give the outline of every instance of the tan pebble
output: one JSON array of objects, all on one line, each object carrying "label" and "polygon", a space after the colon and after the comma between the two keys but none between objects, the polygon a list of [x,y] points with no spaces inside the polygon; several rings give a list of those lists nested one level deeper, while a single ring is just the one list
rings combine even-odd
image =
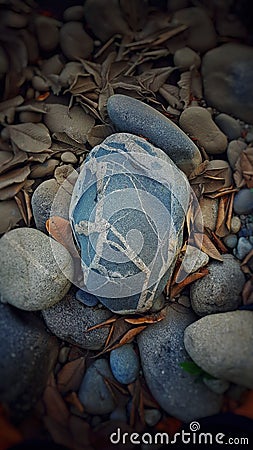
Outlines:
[{"label": "tan pebble", "polygon": [[0,234],[7,232],[9,230],[15,226],[22,218],[20,211],[15,200],[3,200],[5,201],[0,201],[0,215],[1,219],[0,224]]},{"label": "tan pebble", "polygon": [[199,145],[204,147],[205,151],[210,154],[217,154],[222,153],[226,150],[227,146],[227,138],[225,134],[220,130],[213,120],[209,112],[204,108],[196,106],[187,108],[183,111],[180,117],[179,122],[182,129],[192,137],[197,138]]},{"label": "tan pebble", "polygon": [[41,164],[35,164],[33,167],[32,165],[30,177],[35,179],[38,178],[42,178],[46,176],[53,175],[55,169],[59,163],[59,161],[55,159],[49,159],[49,160]]},{"label": "tan pebble", "polygon": [[199,68],[201,63],[201,60],[199,56],[195,51],[188,47],[184,47],[184,48],[179,49],[175,52],[174,57],[174,64],[183,70],[187,70],[192,66],[196,66],[194,67]]},{"label": "tan pebble", "polygon": [[78,161],[76,157],[72,152],[68,151],[63,153],[62,152],[61,158],[62,162],[70,164],[74,164]]},{"label": "tan pebble", "polygon": [[235,169],[235,165],[243,150],[246,149],[247,145],[245,142],[238,140],[233,140],[228,144],[227,155],[231,167],[233,170]]},{"label": "tan pebble", "polygon": [[63,165],[61,166],[56,168],[54,174],[54,176],[56,180],[59,184],[62,184],[70,175],[74,170],[72,166],[70,165]]},{"label": "tan pebble", "polygon": [[31,122],[34,123],[38,123],[42,121],[42,115],[41,113],[37,113],[32,111],[21,111],[19,115],[19,119],[21,123]]},{"label": "tan pebble", "polygon": [[230,231],[234,233],[238,233],[241,227],[241,222],[239,218],[240,217],[234,216],[233,216],[231,220],[231,222]]},{"label": "tan pebble", "polygon": [[203,220],[203,222],[204,226],[209,228],[213,231],[215,230],[216,226],[217,219],[218,213],[219,200],[217,199],[213,199],[205,197],[204,197],[200,199],[199,204],[201,209]]},{"label": "tan pebble", "polygon": [[32,77],[32,85],[35,90],[42,91],[48,91],[49,87],[48,83],[41,77],[36,75]]}]

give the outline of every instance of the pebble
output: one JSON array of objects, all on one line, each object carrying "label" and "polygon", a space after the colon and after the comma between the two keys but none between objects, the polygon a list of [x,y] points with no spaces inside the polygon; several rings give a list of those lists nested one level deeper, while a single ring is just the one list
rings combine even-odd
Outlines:
[{"label": "pebble", "polygon": [[202,62],[202,72],[204,88],[204,95],[208,104],[216,108],[220,111],[234,116],[248,123],[253,123],[253,107],[252,109],[253,96],[251,87],[253,80],[253,51],[252,47],[236,43],[227,43],[211,50],[204,55]]},{"label": "pebble", "polygon": [[34,164],[31,168],[31,170],[30,177],[34,179],[48,177],[48,176],[52,176],[56,167],[57,167],[59,163],[60,162],[56,159],[51,158],[43,163],[38,164]]},{"label": "pebble", "polygon": [[115,408],[110,415],[110,420],[113,421],[117,420],[122,422],[127,423],[127,415],[126,408],[121,406],[119,406]]},{"label": "pebble", "polygon": [[1,219],[0,224],[0,234],[4,233],[12,228],[14,228],[22,218],[22,216],[15,200],[11,199],[12,200],[6,200],[0,201],[0,215]]},{"label": "pebble", "polygon": [[55,55],[50,58],[49,58],[46,60],[44,60],[41,66],[41,71],[44,76],[50,75],[53,74],[59,75],[63,69],[65,67],[64,66],[61,55],[57,54],[55,54]]},{"label": "pebble", "polygon": [[70,347],[63,346],[65,347],[61,347],[61,350],[60,348],[58,359],[59,363],[64,364],[67,362],[70,351]]},{"label": "pebble", "polygon": [[183,130],[188,133],[197,140],[200,146],[204,147],[205,151],[209,154],[214,155],[222,153],[226,150],[227,146],[227,138],[224,133],[220,130],[213,120],[211,115],[208,110],[199,106],[193,106],[185,109],[182,113],[179,120],[180,125]]},{"label": "pebble", "polygon": [[229,163],[232,169],[235,170],[235,165],[243,150],[246,149],[247,146],[245,142],[238,140],[231,140],[233,141],[229,142],[227,150],[227,155]]},{"label": "pebble", "polygon": [[78,161],[77,157],[71,152],[69,151],[65,152],[64,151],[61,155],[61,161],[67,164],[76,164]]},{"label": "pebble", "polygon": [[82,23],[78,21],[71,21],[66,23],[61,27],[60,34],[60,43],[62,51],[66,57],[70,60],[79,60],[80,58],[84,59],[88,58],[91,54],[93,50],[93,40],[86,32],[83,27]]},{"label": "pebble", "polygon": [[190,300],[188,296],[186,295],[180,295],[180,297],[178,299],[178,303],[183,306],[187,308],[190,308],[191,306]]},{"label": "pebble", "polygon": [[42,120],[42,114],[30,111],[21,111],[19,115],[19,121],[22,123],[32,122],[33,123],[40,123]]},{"label": "pebble", "polygon": [[174,55],[174,65],[178,67],[182,70],[188,70],[193,66],[194,66],[198,69],[200,67],[201,61],[200,56],[195,51],[188,47],[184,47],[177,50],[176,51]]},{"label": "pebble", "polygon": [[12,304],[18,308],[30,311],[35,310],[39,310],[49,307],[62,299],[70,287],[70,280],[73,276],[73,269],[72,258],[66,249],[56,241],[50,238],[40,231],[32,228],[20,228],[7,232],[0,240],[0,289],[2,302]]},{"label": "pebble", "polygon": [[241,271],[239,262],[230,254],[225,254],[223,257],[223,263],[218,261],[211,261],[208,266],[209,274],[191,284],[190,289],[191,305],[196,314],[200,316],[237,309],[241,302],[240,294],[245,283],[245,277],[242,271]]},{"label": "pebble", "polygon": [[[59,185],[54,178],[47,180],[42,182],[35,190],[32,196],[31,204],[36,227],[38,229],[41,231],[46,232],[46,222],[50,217],[56,195],[59,189]],[[70,202],[70,196],[65,191],[61,190],[59,195],[57,197],[57,210],[58,214],[52,214],[68,219],[68,206]]]},{"label": "pebble", "polygon": [[241,128],[239,122],[234,118],[226,114],[222,113],[218,115],[217,115],[215,119],[215,122],[221,130],[227,137],[229,141],[231,141],[237,139],[241,136]]},{"label": "pebble", "polygon": [[206,11],[202,8],[198,7],[188,7],[175,12],[172,18],[172,24],[175,25],[183,24],[188,26],[185,39],[186,41],[186,45],[195,51],[203,53],[212,48],[215,47],[217,41],[217,37],[213,23]]},{"label": "pebble", "polygon": [[215,379],[207,378],[203,377],[203,381],[209,389],[218,394],[222,394],[228,390],[230,386],[230,384],[228,381],[219,379]]},{"label": "pebble", "polygon": [[251,189],[245,188],[241,189],[238,193],[237,192],[234,198],[234,205],[233,203],[234,212],[239,215],[246,214],[252,214],[253,212],[253,192]]},{"label": "pebble", "polygon": [[35,19],[34,23],[37,36],[39,44],[41,49],[46,52],[50,52],[56,49],[56,48],[59,43],[59,35],[60,37],[59,30],[60,22],[50,17],[47,17],[42,15],[38,15]]},{"label": "pebble", "polygon": [[42,321],[32,313],[25,312],[0,302],[0,338],[1,342],[0,351],[0,357],[1,361],[0,370],[0,400],[2,405],[8,405],[10,416],[16,420],[21,420],[35,404],[42,394],[47,382],[49,374],[54,367],[57,359],[58,351],[58,345],[57,340],[46,331]]},{"label": "pebble", "polygon": [[144,419],[146,424],[151,427],[155,426],[160,420],[161,420],[162,416],[161,412],[157,409],[145,409],[144,412]]},{"label": "pebble", "polygon": [[225,236],[223,240],[224,243],[226,247],[230,248],[228,249],[233,249],[237,246],[238,238],[236,234],[230,234],[226,236]]},{"label": "pebble", "polygon": [[185,133],[170,120],[152,107],[136,99],[123,95],[117,94],[110,97],[107,104],[108,115],[118,130],[143,136],[149,139],[155,145],[163,150],[181,170],[188,174],[193,170],[201,163],[202,159],[199,151],[195,144],[191,141]]},{"label": "pebble", "polygon": [[32,79],[32,87],[36,90],[40,91],[41,92],[45,92],[49,90],[49,85],[47,81],[42,77],[37,75],[34,75]]},{"label": "pebble", "polygon": [[129,384],[134,382],[138,375],[139,371],[139,360],[137,355],[134,349],[132,344],[126,344],[122,346],[115,349],[110,352],[110,364],[111,370],[116,380],[120,383],[125,384]]},{"label": "pebble", "polygon": [[236,233],[238,233],[240,231],[241,225],[241,221],[239,217],[235,216],[233,216],[231,220],[230,228],[231,232]]},{"label": "pebble", "polygon": [[110,390],[104,380],[104,376],[105,377],[110,380],[113,380],[113,376],[112,374],[107,359],[102,358],[93,362],[88,368],[85,374],[80,387],[78,395],[80,400],[84,407],[86,412],[90,414],[97,415],[107,414],[112,412],[115,408],[115,401]]},{"label": "pebble", "polygon": [[183,370],[180,366],[181,362],[189,361],[189,357],[184,349],[183,338],[185,328],[191,323],[196,320],[196,316],[188,309],[180,305],[173,304],[173,306],[168,308],[166,316],[164,320],[158,323],[150,325],[137,337],[137,341],[139,348],[142,367],[147,384],[153,396],[161,407],[170,415],[179,419],[185,422],[189,422],[198,418],[205,417],[219,412],[221,405],[222,397],[212,392],[204,385],[202,381],[196,382],[196,377]]},{"label": "pebble", "polygon": [[199,201],[199,205],[201,210],[202,215],[203,223],[204,226],[210,228],[213,232],[215,229],[218,216],[219,203],[219,199],[213,199],[206,197],[201,197]]},{"label": "pebble", "polygon": [[83,6],[81,5],[76,5],[65,9],[63,15],[64,22],[65,21],[78,21],[83,19],[84,11]]},{"label": "pebble", "polygon": [[190,245],[187,245],[186,250],[186,252],[184,256],[183,263],[182,261],[184,271],[189,274],[195,272],[202,267],[206,265],[209,261],[209,256],[205,253],[203,252],[199,249]]},{"label": "pebble", "polygon": [[87,332],[88,329],[93,326],[105,321],[111,317],[111,313],[104,308],[92,307],[88,307],[76,300],[75,293],[71,290],[62,300],[55,305],[42,311],[42,314],[46,324],[50,331],[59,338],[65,341],[85,349],[98,350],[104,345],[109,332],[108,327],[104,327]]},{"label": "pebble", "polygon": [[78,289],[76,293],[75,298],[82,303],[87,306],[91,307],[95,306],[99,303],[97,298],[93,295],[89,294],[89,293],[82,290],[83,289]]},{"label": "pebble", "polygon": [[[111,311],[123,314],[149,311],[162,291],[174,268],[177,253],[181,247],[183,226],[189,200],[189,186],[187,178],[174,164],[166,154],[140,137],[124,133],[117,133],[106,138],[101,145],[94,147],[83,165],[74,188],[70,208],[70,221],[75,238],[80,248],[85,278],[85,289],[96,296]],[[94,230],[97,230],[96,241],[93,242]],[[171,192],[173,192],[175,201],[171,202]],[[174,226],[168,229],[167,223],[171,223]]]},{"label": "pebble", "polygon": [[237,311],[215,314],[207,316],[188,326],[185,331],[184,341],[186,350],[194,361],[204,370],[215,377],[220,378],[251,389],[253,388],[253,355],[252,351],[253,331],[253,312],[237,310]]},{"label": "pebble", "polygon": [[158,312],[163,308],[165,303],[165,299],[164,294],[162,294],[155,299],[153,304],[150,310],[151,313],[155,313]]},{"label": "pebble", "polygon": [[237,247],[238,248],[234,249],[234,254],[238,259],[242,261],[252,249],[253,247],[252,243],[245,237],[240,237],[238,241]]},{"label": "pebble", "polygon": [[249,127],[251,128],[249,129],[245,138],[245,140],[247,144],[251,144],[253,141],[253,127]]}]

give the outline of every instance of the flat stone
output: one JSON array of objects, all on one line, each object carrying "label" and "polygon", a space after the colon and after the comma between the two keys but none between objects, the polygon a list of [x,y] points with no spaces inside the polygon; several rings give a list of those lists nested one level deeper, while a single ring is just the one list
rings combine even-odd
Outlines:
[{"label": "flat stone", "polygon": [[70,280],[73,276],[73,266],[72,259],[65,247],[38,230],[30,228],[19,228],[4,234],[0,241],[0,283],[1,301],[4,303],[10,303],[18,308],[30,311],[35,310],[40,310],[50,306],[62,299],[70,287]]},{"label": "flat stone", "polygon": [[236,234],[230,234],[226,236],[225,236],[223,240],[224,243],[228,248],[233,249],[237,246],[238,238]]},{"label": "flat stone", "polygon": [[190,289],[191,304],[194,311],[200,316],[237,309],[241,302],[240,294],[243,288],[245,281],[245,277],[242,271],[241,271],[239,262],[235,259],[233,255],[225,254],[223,257],[223,262],[215,261],[210,262],[208,266],[209,274],[191,284]]},{"label": "flat stone", "polygon": [[247,145],[245,142],[238,140],[231,140],[233,141],[229,142],[227,150],[227,155],[229,163],[232,169],[235,170],[235,166],[237,161],[241,154],[244,149],[246,149]]},{"label": "flat stone", "polygon": [[231,141],[237,139],[241,136],[241,127],[238,121],[232,117],[226,114],[222,113],[215,117],[215,122],[221,130],[227,137],[229,141]]},{"label": "flat stone", "polygon": [[105,382],[104,377],[110,380],[114,380],[107,360],[102,358],[95,361],[90,365],[85,374],[80,387],[78,395],[80,400],[84,406],[86,412],[90,414],[97,414],[101,415],[111,413],[115,408],[115,401],[110,390]]},{"label": "flat stone", "polygon": [[246,122],[253,123],[253,107],[252,109],[253,96],[251,87],[253,82],[253,51],[252,47],[236,43],[227,43],[211,50],[204,55],[202,62],[202,70],[205,98],[208,104],[215,107],[220,111],[234,116]]},{"label": "flat stone", "polygon": [[75,293],[71,290],[62,300],[55,305],[42,311],[42,314],[46,324],[50,331],[59,338],[65,341],[83,348],[91,350],[99,350],[105,343],[109,332],[108,327],[104,327],[87,332],[88,329],[93,326],[105,321],[112,316],[111,312],[104,308],[92,307],[88,307],[75,299]]},{"label": "flat stone", "polygon": [[206,387],[202,381],[196,382],[196,377],[186,372],[180,367],[180,363],[189,361],[189,357],[185,350],[183,342],[184,329],[197,318],[189,309],[179,305],[173,305],[173,307],[168,307],[167,314],[164,320],[158,323],[150,325],[137,337],[143,371],[148,386],[153,396],[162,408],[170,415],[186,422],[218,413],[221,407],[222,397],[212,392]]},{"label": "flat stone", "polygon": [[187,327],[185,331],[184,343],[187,351],[194,361],[204,370],[215,377],[220,378],[251,389],[253,388],[253,380],[252,376],[253,370],[253,355],[252,351],[253,333],[253,312],[237,310],[236,311],[210,315],[201,319]]},{"label": "flat stone", "polygon": [[110,366],[113,374],[116,379],[119,383],[126,384],[133,383],[137,377],[139,372],[139,361],[138,357],[133,348],[132,344],[126,344],[110,352]]},{"label": "flat stone", "polygon": [[235,256],[240,260],[242,261],[252,249],[253,247],[253,246],[249,240],[245,237],[240,237],[238,241],[237,247],[234,251]]},{"label": "flat stone", "polygon": [[61,158],[62,162],[72,164],[76,164],[78,161],[77,157],[71,152],[69,151],[65,152],[64,151],[61,155]]},{"label": "flat stone", "polygon": [[198,140],[199,145],[203,146],[205,150],[208,154],[217,154],[222,153],[226,150],[227,146],[227,138],[223,132],[219,129],[213,120],[211,115],[207,109],[197,106],[193,106],[185,109],[182,113],[179,120],[180,125],[185,132],[190,134],[190,135]]},{"label": "flat stone", "polygon": [[237,192],[234,198],[234,205],[233,203],[234,212],[239,215],[248,214],[252,214],[253,212],[253,193],[251,189],[245,188],[241,189],[238,193]]},{"label": "flat stone", "polygon": [[57,183],[55,179],[50,179],[41,183],[35,190],[32,196],[31,204],[34,218],[37,229],[41,231],[46,232],[46,222],[50,217],[51,209],[57,192],[59,188],[59,184]]},{"label": "flat stone", "polygon": [[31,169],[30,177],[34,179],[48,177],[53,175],[54,171],[58,165],[59,163],[60,162],[56,159],[51,158],[43,163],[38,164],[34,164]]},{"label": "flat stone", "polygon": [[86,32],[83,27],[82,23],[78,21],[71,21],[66,23],[61,27],[60,34],[60,43],[62,51],[66,57],[70,60],[77,60],[77,61],[81,58],[85,59],[90,56],[93,50],[93,40]]},{"label": "flat stone", "polygon": [[76,240],[81,250],[82,265],[84,285],[82,289],[94,295],[111,311],[124,314],[148,311],[162,292],[173,270],[177,256],[181,248],[184,221],[189,201],[190,189],[187,178],[174,164],[166,154],[143,139],[129,134],[119,133],[110,136],[92,150],[82,167],[73,191],[70,209],[70,220]]},{"label": "flat stone", "polygon": [[58,344],[56,338],[52,337],[46,330],[41,320],[37,318],[34,314],[18,310],[16,308],[0,303],[0,338],[1,342],[0,351],[0,400],[3,405],[8,407],[11,417],[17,420],[21,419],[29,412],[41,395],[45,387],[50,372],[53,368],[56,362],[58,353]]},{"label": "flat stone", "polygon": [[170,120],[162,114],[150,106],[130,97],[123,95],[117,94],[110,97],[107,104],[108,113],[111,120],[118,130],[143,136],[149,139],[155,145],[163,150],[181,170],[188,174],[198,166],[202,160],[199,150],[183,131]]},{"label": "flat stone", "polygon": [[0,201],[0,215],[1,219],[0,224],[0,234],[4,233],[14,227],[22,218],[20,211],[15,200],[11,199],[9,200]]}]

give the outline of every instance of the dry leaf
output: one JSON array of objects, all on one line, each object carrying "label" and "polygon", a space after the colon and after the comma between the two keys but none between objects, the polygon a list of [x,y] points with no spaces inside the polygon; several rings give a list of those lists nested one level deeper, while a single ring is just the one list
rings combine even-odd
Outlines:
[{"label": "dry leaf", "polygon": [[35,153],[44,151],[50,148],[51,144],[51,139],[48,128],[44,124],[24,123],[23,124],[13,125],[8,126],[8,128],[11,140],[16,144],[18,148],[24,151],[29,152]]},{"label": "dry leaf", "polygon": [[222,256],[219,252],[215,246],[206,234],[200,234],[196,233],[194,237],[197,246],[201,245],[201,250],[205,253],[210,257],[216,260],[223,262],[223,260]]},{"label": "dry leaf", "polygon": [[20,190],[21,190],[25,183],[25,181],[24,182],[12,184],[12,185],[2,189],[0,189],[0,201],[10,199],[17,195]]},{"label": "dry leaf", "polygon": [[241,264],[241,268],[244,273],[253,275],[253,250],[251,250],[245,257]]},{"label": "dry leaf", "polygon": [[0,175],[0,189],[3,189],[15,183],[21,183],[25,181],[29,175],[30,173],[30,167],[29,165],[25,166],[25,167],[12,170],[7,173]]},{"label": "dry leaf", "polygon": [[170,287],[170,298],[174,298],[175,297],[188,285],[199,279],[203,278],[205,276],[209,273],[208,269],[204,267],[205,268],[201,268],[199,271],[189,275],[181,282],[177,284],[176,283],[171,286]]},{"label": "dry leaf", "polygon": [[230,231],[231,222],[233,211],[234,192],[231,195],[227,196],[223,196],[220,198],[219,205],[218,214],[215,233],[220,237],[224,237],[228,235]]},{"label": "dry leaf", "polygon": [[63,425],[56,420],[52,417],[46,415],[43,419],[45,425],[47,430],[48,430],[54,442],[70,449],[77,450],[74,446],[74,440],[71,432],[67,425]]},{"label": "dry leaf", "polygon": [[125,317],[124,320],[129,323],[132,324],[136,325],[145,324],[155,323],[160,321],[164,319],[166,315],[166,308],[165,308],[160,311],[160,312],[137,318],[133,317]]},{"label": "dry leaf", "polygon": [[245,284],[243,290],[242,289],[242,294],[243,304],[246,305],[253,304],[253,277],[251,277]]},{"label": "dry leaf", "polygon": [[69,221],[61,217],[57,216],[54,216],[46,221],[46,228],[48,232],[53,238],[64,246],[70,253],[74,257],[79,258],[79,254],[76,248],[73,237],[72,232],[71,226]]},{"label": "dry leaf", "polygon": [[63,426],[67,426],[69,416],[69,412],[66,405],[59,392],[57,388],[53,386],[47,386],[45,389],[43,396],[43,401],[45,405],[47,414],[48,416],[59,424]]},{"label": "dry leaf", "polygon": [[221,190],[230,186],[230,174],[231,170],[225,161],[217,160],[213,160],[207,162],[205,161],[196,169],[190,175],[189,179],[191,186],[196,194],[197,196],[196,187],[198,192],[201,190],[201,194],[207,194],[216,193]]},{"label": "dry leaf", "polygon": [[76,392],[72,392],[70,393],[64,397],[66,402],[71,405],[75,407],[77,411],[81,413],[81,415],[84,411],[84,408],[81,402],[78,397]]},{"label": "dry leaf", "polygon": [[74,360],[64,365],[62,369],[58,372],[57,377],[57,384],[58,388],[61,393],[71,391],[77,391],[79,388],[84,374],[85,368],[85,357],[81,357]]},{"label": "dry leaf", "polygon": [[243,150],[238,159],[235,165],[234,179],[237,187],[240,188],[246,185],[247,185],[248,188],[253,188],[253,147],[249,147],[244,150]]},{"label": "dry leaf", "polygon": [[113,133],[113,128],[109,125],[96,125],[89,131],[87,135],[87,139],[90,145],[93,147],[100,144],[104,139]]}]

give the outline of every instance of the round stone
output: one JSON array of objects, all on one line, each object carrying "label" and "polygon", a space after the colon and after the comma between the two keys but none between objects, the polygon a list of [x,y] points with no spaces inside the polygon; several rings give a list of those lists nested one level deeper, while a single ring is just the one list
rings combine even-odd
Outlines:
[{"label": "round stone", "polygon": [[[3,236],[0,241],[0,289],[2,302],[12,304],[18,308],[30,311],[35,310],[40,310],[51,306],[61,300],[69,289],[71,284],[69,280],[73,278],[73,265],[71,256],[63,246],[43,233],[35,229],[29,228],[21,228],[10,231]],[[68,280],[62,271],[68,275]]]},{"label": "round stone", "polygon": [[40,231],[46,232],[46,222],[50,217],[51,209],[57,192],[59,188],[59,184],[57,183],[55,179],[50,179],[41,183],[35,190],[32,196],[31,204],[34,218],[37,229],[42,230]]},{"label": "round stone", "polygon": [[113,374],[116,379],[119,383],[125,384],[129,384],[134,382],[138,375],[139,369],[139,360],[137,355],[134,350],[133,346],[130,344],[126,344],[110,352],[110,366]]},{"label": "round stone", "polygon": [[61,27],[60,34],[60,42],[61,48],[65,56],[70,60],[79,60],[79,58],[85,58],[89,57],[93,50],[93,40],[85,31],[81,22],[77,21],[71,21],[66,23]]},{"label": "round stone", "polygon": [[67,152],[63,152],[61,155],[61,158],[62,162],[69,164],[76,164],[78,160],[77,159],[76,157],[72,152],[68,151]]},{"label": "round stone", "polygon": [[244,188],[245,189],[241,189],[238,193],[237,192],[234,198],[234,203],[233,207],[236,214],[240,215],[247,214],[252,214],[253,212],[253,191],[252,189]]},{"label": "round stone", "polygon": [[238,248],[234,249],[234,253],[237,258],[242,261],[252,249],[253,247],[253,246],[249,240],[245,237],[240,237],[238,241],[237,247]]},{"label": "round stone", "polygon": [[81,289],[79,289],[76,293],[76,299],[85,305],[90,307],[95,306],[98,304],[98,299],[94,296],[93,295],[86,292]]},{"label": "round stone", "polygon": [[222,113],[218,115],[217,115],[215,119],[215,122],[224,134],[228,137],[229,141],[231,141],[237,139],[241,136],[241,128],[239,123],[236,119],[226,114]]},{"label": "round stone", "polygon": [[236,247],[237,245],[238,239],[236,235],[237,234],[230,234],[223,238],[224,243],[228,248],[232,249]]},{"label": "round stone", "polygon": [[227,150],[227,155],[229,162],[230,165],[233,170],[235,170],[235,165],[243,150],[246,149],[247,145],[245,142],[238,140],[234,140],[230,142],[229,142]]},{"label": "round stone", "polygon": [[174,62],[175,66],[177,66],[182,70],[188,70],[191,68],[190,67],[194,66],[198,69],[201,63],[200,55],[191,49],[192,48],[187,47],[177,49],[174,55]]}]

